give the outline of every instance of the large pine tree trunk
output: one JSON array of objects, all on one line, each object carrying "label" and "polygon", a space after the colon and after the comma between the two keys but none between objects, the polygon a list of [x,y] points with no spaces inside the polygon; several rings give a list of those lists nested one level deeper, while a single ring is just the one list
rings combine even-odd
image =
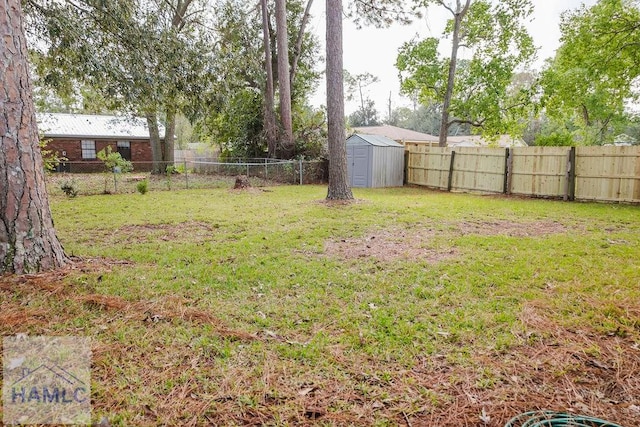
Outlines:
[{"label": "large pine tree trunk", "polygon": [[265,56],[265,65],[266,79],[264,99],[264,129],[268,150],[268,157],[272,158],[276,156],[277,137],[277,130],[275,113],[274,86],[274,79],[272,61],[271,36],[269,26],[269,20],[267,0],[261,0],[261,4],[263,27],[263,45]]},{"label": "large pine tree trunk", "polygon": [[55,233],[45,185],[43,160],[41,155],[30,80],[28,72],[26,40],[24,36],[20,0],[0,0],[0,83],[0,159],[0,271],[22,274],[52,269],[63,266],[68,260]]},{"label": "large pine tree trunk", "polygon": [[283,154],[283,158],[289,158],[293,156],[294,152],[292,121],[290,77],[288,43],[288,35],[286,13],[286,4],[285,0],[276,0],[275,3],[277,42],[278,72],[280,111],[280,118],[282,129],[280,136]]},{"label": "large pine tree trunk", "polygon": [[334,200],[343,200],[354,199],[348,181],[344,105],[343,60],[342,21],[342,0],[326,0],[326,64],[327,98],[328,138],[329,170],[329,181],[327,199]]}]

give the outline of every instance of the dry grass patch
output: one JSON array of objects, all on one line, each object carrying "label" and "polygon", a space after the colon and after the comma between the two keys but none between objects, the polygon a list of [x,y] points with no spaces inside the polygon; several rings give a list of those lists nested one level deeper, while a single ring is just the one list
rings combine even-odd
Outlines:
[{"label": "dry grass patch", "polygon": [[449,259],[456,255],[456,250],[452,248],[433,248],[428,246],[436,233],[431,229],[404,230],[400,229],[387,229],[374,233],[370,233],[363,237],[342,239],[338,241],[329,241],[325,243],[325,255],[350,260],[366,258],[373,258],[380,261],[387,262],[398,260],[415,261],[421,261],[431,263],[435,263]]},{"label": "dry grass patch", "polygon": [[486,236],[503,235],[513,237],[536,237],[564,233],[569,230],[566,226],[556,221],[517,222],[505,220],[494,220],[490,221],[465,221],[448,223],[449,230],[440,230],[419,226],[410,229],[395,227],[373,231],[362,237],[325,241],[324,254],[341,259],[354,260],[368,258],[373,258],[379,261],[388,262],[399,260],[414,261],[421,261],[429,263],[435,263],[447,260],[456,256],[459,252],[454,248],[450,247],[434,248],[434,239],[445,236],[456,236],[475,235]]},{"label": "dry grass patch", "polygon": [[147,242],[160,240],[165,241],[181,241],[185,240],[194,241],[204,241],[208,239],[215,233],[218,226],[199,221],[189,221],[178,223],[146,224],[137,224],[125,225],[118,228],[111,233],[112,238],[122,243],[131,242]]},{"label": "dry grass patch", "polygon": [[544,221],[544,220],[528,222],[518,222],[506,220],[492,220],[490,221],[464,221],[452,224],[453,227],[462,234],[481,235],[485,236],[498,235],[503,235],[513,237],[530,237],[545,236],[564,233],[569,230],[565,225],[557,221]]},{"label": "dry grass patch", "polygon": [[[0,303],[0,325],[8,330],[13,327],[27,327],[40,324],[55,311],[29,307],[30,302],[40,298],[59,298],[61,302],[74,302],[91,312],[118,312],[120,320],[149,322],[154,323],[178,320],[190,322],[196,325],[209,325],[222,337],[243,340],[254,340],[256,336],[240,331],[235,331],[224,326],[224,322],[210,313],[190,306],[191,301],[181,297],[169,297],[157,300],[129,301],[118,296],[92,293],[93,285],[87,285],[82,288],[65,279],[75,272],[103,274],[111,271],[113,267],[128,265],[127,262],[93,259],[73,262],[64,268],[44,273],[20,276],[6,275],[0,277],[0,296],[3,292],[7,297],[15,294],[16,298],[1,298]],[[71,320],[78,314],[70,309],[66,314],[69,319],[57,318],[57,321]],[[110,315],[103,320],[105,324],[110,323],[117,319]]]}]

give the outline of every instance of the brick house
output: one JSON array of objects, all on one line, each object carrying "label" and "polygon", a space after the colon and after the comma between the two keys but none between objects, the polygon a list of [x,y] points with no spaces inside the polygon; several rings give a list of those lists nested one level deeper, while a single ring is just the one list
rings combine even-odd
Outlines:
[{"label": "brick house", "polygon": [[[41,135],[47,142],[46,148],[68,159],[59,167],[59,171],[76,172],[94,172],[103,170],[103,165],[96,154],[110,145],[114,152],[118,152],[126,159],[132,162],[136,171],[150,170],[152,158],[149,134],[146,119],[116,116],[51,113],[37,113],[38,128]],[[160,127],[160,137],[164,138],[164,129]]]}]

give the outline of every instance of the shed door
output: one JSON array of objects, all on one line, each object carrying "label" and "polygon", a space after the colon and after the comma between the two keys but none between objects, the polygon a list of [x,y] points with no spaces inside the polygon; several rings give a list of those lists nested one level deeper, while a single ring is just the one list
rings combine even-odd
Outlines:
[{"label": "shed door", "polygon": [[347,147],[347,153],[348,173],[351,187],[369,187],[370,185],[368,178],[369,174],[369,154],[370,150],[368,145],[353,145]]}]

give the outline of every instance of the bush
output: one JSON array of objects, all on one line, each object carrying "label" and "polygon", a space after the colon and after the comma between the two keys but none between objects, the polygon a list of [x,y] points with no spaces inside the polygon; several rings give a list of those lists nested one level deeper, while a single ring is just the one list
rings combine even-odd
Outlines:
[{"label": "bush", "polygon": [[147,179],[145,179],[143,180],[138,182],[136,186],[136,190],[141,194],[143,195],[147,193],[148,189],[148,185],[149,183]]},{"label": "bush", "polygon": [[78,190],[74,181],[65,181],[60,187],[61,189],[68,197],[73,198],[77,196],[78,192]]},{"label": "bush", "polygon": [[114,168],[119,168],[119,172],[124,173],[130,172],[133,170],[133,166],[131,162],[127,160],[122,158],[121,154],[113,151],[111,146],[106,146],[106,148],[102,150],[97,153],[97,158],[103,161],[107,172],[115,172]]}]

